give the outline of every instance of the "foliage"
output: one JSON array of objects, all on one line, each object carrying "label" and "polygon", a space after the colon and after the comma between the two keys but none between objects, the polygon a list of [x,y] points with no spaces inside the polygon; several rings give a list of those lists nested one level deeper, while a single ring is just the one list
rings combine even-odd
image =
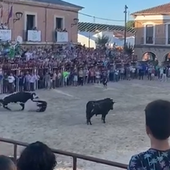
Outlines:
[{"label": "foliage", "polygon": [[132,19],[130,22],[129,20],[126,24],[127,28],[134,28],[134,25],[135,23]]},{"label": "foliage", "polygon": [[96,40],[96,44],[100,46],[105,46],[109,41],[109,37],[104,35],[100,36],[98,36]]}]

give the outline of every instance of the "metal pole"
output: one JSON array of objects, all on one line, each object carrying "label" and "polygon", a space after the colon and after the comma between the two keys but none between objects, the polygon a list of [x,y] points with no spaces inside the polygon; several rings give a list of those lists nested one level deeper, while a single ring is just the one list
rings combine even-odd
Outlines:
[{"label": "metal pole", "polygon": [[125,22],[124,35],[124,50],[126,47],[126,38],[127,34],[126,36],[127,30],[127,10],[128,8],[126,4],[125,7],[125,12],[124,10],[125,16]]}]

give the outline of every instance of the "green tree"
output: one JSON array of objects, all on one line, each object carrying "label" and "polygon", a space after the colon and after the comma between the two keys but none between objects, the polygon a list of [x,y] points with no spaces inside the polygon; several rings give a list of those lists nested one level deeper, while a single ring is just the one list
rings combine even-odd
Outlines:
[{"label": "green tree", "polygon": [[132,19],[130,22],[129,20],[126,24],[127,27],[130,28],[134,28],[134,25],[135,23]]},{"label": "green tree", "polygon": [[101,35],[103,36],[98,36],[95,42],[96,42],[97,45],[101,46],[105,46],[109,41],[109,37],[105,35]]}]

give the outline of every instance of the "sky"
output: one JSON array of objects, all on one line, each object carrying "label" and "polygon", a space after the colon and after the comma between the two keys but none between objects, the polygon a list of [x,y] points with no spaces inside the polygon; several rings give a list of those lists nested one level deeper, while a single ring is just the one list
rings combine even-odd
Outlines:
[{"label": "sky", "polygon": [[[99,0],[64,0],[66,1],[84,7],[84,9],[80,11],[80,13],[87,14],[95,17],[88,17],[81,14],[79,14],[79,21],[82,22],[92,22],[105,24],[118,25],[123,25],[124,23],[124,6],[127,5],[128,7],[128,20],[132,19],[133,18],[129,15],[132,13],[140,10],[145,9],[156,6],[164,4],[170,2],[169,0],[143,0],[142,2],[135,0],[116,0],[118,1],[110,0],[103,0],[105,1]],[[107,21],[99,19],[97,19],[97,17],[102,18],[110,19],[115,21]]]}]

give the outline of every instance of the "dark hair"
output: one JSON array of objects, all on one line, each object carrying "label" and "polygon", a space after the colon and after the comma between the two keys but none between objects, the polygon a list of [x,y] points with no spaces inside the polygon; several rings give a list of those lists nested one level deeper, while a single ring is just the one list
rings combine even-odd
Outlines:
[{"label": "dark hair", "polygon": [[55,155],[49,147],[45,144],[41,142],[37,141],[37,142],[31,144],[26,147],[21,154],[20,158],[18,160],[17,166],[18,170],[53,170],[56,165],[56,159]]},{"label": "dark hair", "polygon": [[150,130],[154,138],[158,139],[159,140],[164,140],[168,138],[169,138],[170,134],[170,103],[169,101],[161,100],[157,100],[148,104],[145,109],[146,123],[146,125]]},{"label": "dark hair", "polygon": [[11,159],[10,160],[7,156],[1,155],[0,156],[0,170],[13,170],[13,166],[14,168],[15,166]]}]

